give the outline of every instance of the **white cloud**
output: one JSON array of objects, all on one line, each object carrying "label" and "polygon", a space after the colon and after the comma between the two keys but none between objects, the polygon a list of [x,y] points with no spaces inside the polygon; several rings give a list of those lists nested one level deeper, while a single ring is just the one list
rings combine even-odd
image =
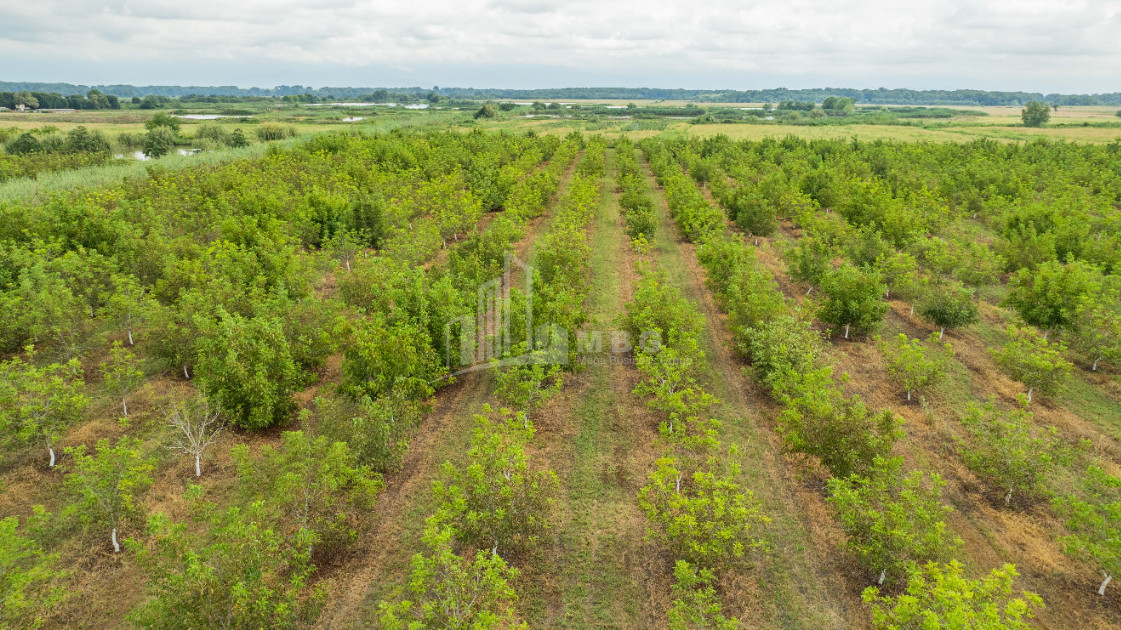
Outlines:
[{"label": "white cloud", "polygon": [[484,0],[398,2],[345,0],[197,0],[191,4],[161,0],[0,0],[0,79],[92,82],[179,83],[270,85],[273,81],[316,85],[367,84],[375,77],[410,84],[540,87],[564,84],[706,87],[755,87],[823,85],[1011,89],[1050,91],[1119,91],[1114,78],[1121,61],[1121,1],[1001,0],[986,2],[939,0],[915,3],[881,0],[694,1]]}]

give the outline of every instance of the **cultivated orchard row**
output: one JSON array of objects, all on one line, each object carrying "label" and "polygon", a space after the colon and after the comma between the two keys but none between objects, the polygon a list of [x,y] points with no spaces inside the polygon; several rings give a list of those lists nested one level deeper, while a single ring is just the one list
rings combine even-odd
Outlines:
[{"label": "cultivated orchard row", "polygon": [[[315,578],[320,565],[340,555],[368,526],[368,509],[405,449],[448,356],[445,324],[475,313],[477,286],[501,274],[506,255],[532,219],[545,211],[583,140],[526,136],[434,133],[319,137],[290,151],[272,150],[264,158],[171,173],[153,170],[148,178],[4,209],[0,304],[5,362],[1,364],[0,419],[4,432],[3,464],[10,480],[33,470],[37,483],[4,505],[4,546],[16,578],[5,581],[4,621],[74,623],[77,599],[62,594],[137,565],[149,587],[136,584],[130,602],[95,602],[93,623],[126,613],[139,625],[167,627],[298,625],[314,619],[325,597]],[[172,511],[152,511],[147,491],[154,485],[179,485]],[[296,422],[301,427],[251,449],[250,432]],[[173,482],[182,468],[177,451],[187,456],[195,483]],[[220,465],[218,481],[206,483],[213,457]],[[296,395],[318,395],[313,402],[297,404]]]},{"label": "cultivated orchard row", "polygon": [[[1043,145],[1011,146],[982,143],[960,146],[785,141],[737,144],[718,138],[693,143],[646,142],[644,146],[683,233],[699,244],[698,255],[727,313],[738,348],[760,381],[784,407],[775,422],[788,451],[809,455],[831,472],[828,495],[852,553],[880,583],[907,582],[907,592],[894,600],[868,590],[877,623],[898,622],[926,606],[955,606],[967,599],[946,589],[979,588],[961,579],[961,569],[952,562],[961,544],[946,527],[938,475],[901,471],[901,458],[890,455],[903,432],[900,419],[888,409],[875,413],[833,381],[828,349],[818,329],[841,341],[874,332],[889,309],[888,296],[910,302],[909,319],[916,314],[935,330],[928,341],[898,335],[877,341],[886,369],[908,400],[932,390],[955,356],[943,333],[979,322],[979,310],[996,301],[1013,309],[1023,324],[1009,326],[1006,343],[990,350],[993,368],[1024,384],[1020,402],[1011,406],[983,398],[956,411],[961,424],[951,432],[958,456],[1011,509],[1028,509],[1041,499],[1052,498],[1053,512],[1064,524],[1058,541],[1071,555],[1104,574],[1100,594],[1119,568],[1121,481],[1105,472],[1114,463],[1088,454],[1100,448],[1033,421],[1031,394],[1059,395],[1075,360],[1090,374],[1116,362],[1121,318],[1116,270],[1117,149]],[[779,291],[771,272],[758,263],[753,246],[771,235],[783,244],[786,274],[817,298]],[[1003,605],[1006,614],[1023,622],[1040,603],[1033,595]],[[990,574],[987,588],[1010,593],[1015,570],[1007,566]],[[724,210],[715,207],[697,187],[706,187]],[[731,222],[744,234],[726,236],[725,223]],[[1062,619],[1071,611],[1050,611]]]}]

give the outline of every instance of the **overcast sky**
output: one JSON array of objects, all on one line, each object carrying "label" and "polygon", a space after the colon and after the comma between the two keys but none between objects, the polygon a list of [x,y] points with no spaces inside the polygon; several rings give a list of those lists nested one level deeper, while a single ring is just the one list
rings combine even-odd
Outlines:
[{"label": "overcast sky", "polygon": [[535,0],[362,1],[354,0],[0,0],[0,80],[193,85],[425,86],[496,87],[628,86],[743,89],[777,87],[888,87],[1083,92],[1121,92],[1121,1],[1006,0],[870,0],[673,1]]}]

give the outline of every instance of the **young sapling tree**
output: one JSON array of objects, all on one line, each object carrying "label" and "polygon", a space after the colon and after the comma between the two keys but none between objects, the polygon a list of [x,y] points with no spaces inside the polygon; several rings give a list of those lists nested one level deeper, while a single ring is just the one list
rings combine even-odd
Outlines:
[{"label": "young sapling tree", "polygon": [[211,405],[204,395],[200,395],[197,399],[175,403],[163,411],[167,423],[176,433],[168,449],[181,451],[194,457],[196,477],[201,477],[201,458],[207,449],[217,441],[225,427],[219,410]]},{"label": "young sapling tree", "polygon": [[100,521],[105,522],[111,530],[111,541],[115,552],[119,552],[118,528],[124,519],[137,515],[143,510],[138,498],[154,483],[151,474],[155,467],[155,460],[144,456],[140,441],[133,438],[122,437],[112,447],[107,439],[98,440],[94,455],[87,455],[85,445],[66,449],[73,459],[72,471],[67,475],[66,483],[77,499],[67,510],[76,514],[85,522]]},{"label": "young sapling tree", "polygon": [[103,375],[106,388],[117,395],[121,401],[124,417],[129,416],[127,396],[138,386],[144,374],[138,369],[136,358],[133,352],[123,347],[122,343],[118,341],[113,343],[108,360],[100,366]]}]

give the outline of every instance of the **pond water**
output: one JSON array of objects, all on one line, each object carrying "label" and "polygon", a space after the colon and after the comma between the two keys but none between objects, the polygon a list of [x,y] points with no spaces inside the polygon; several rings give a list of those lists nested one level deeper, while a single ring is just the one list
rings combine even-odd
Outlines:
[{"label": "pond water", "polygon": [[360,121],[364,119],[364,117],[353,116],[351,117],[346,117],[342,119],[342,122],[356,122]]}]

